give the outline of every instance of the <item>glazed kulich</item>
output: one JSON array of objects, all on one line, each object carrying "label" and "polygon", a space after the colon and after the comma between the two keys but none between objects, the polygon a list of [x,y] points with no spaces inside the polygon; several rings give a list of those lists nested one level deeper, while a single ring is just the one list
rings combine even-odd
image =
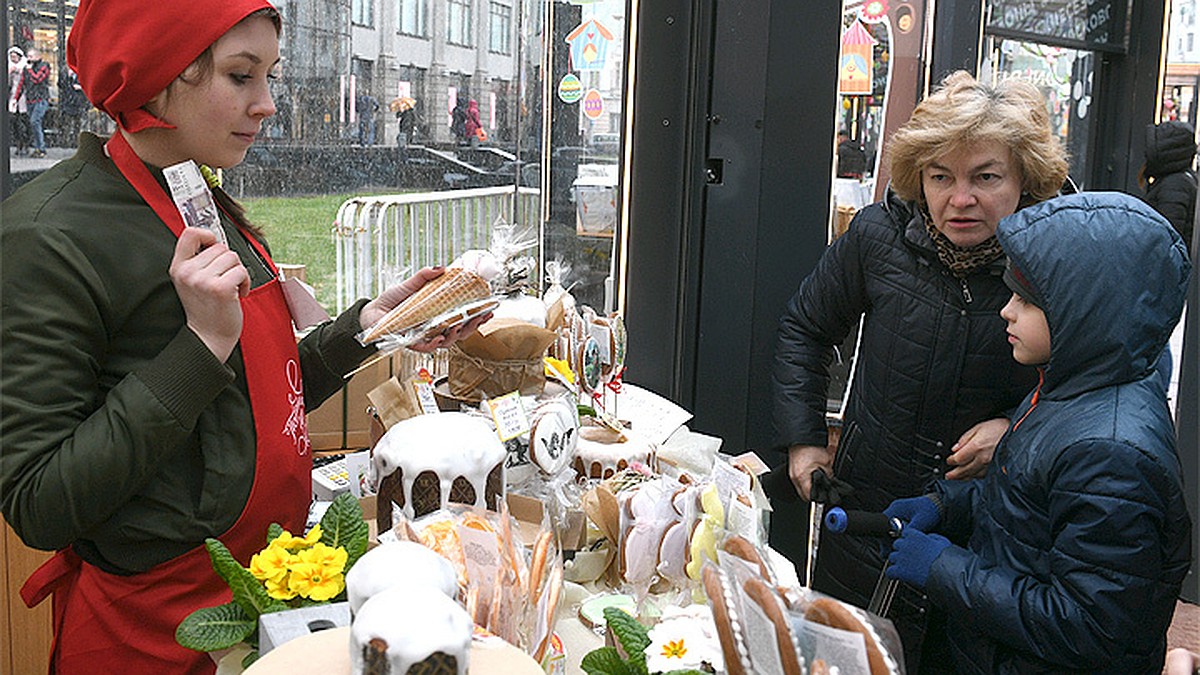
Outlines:
[{"label": "glazed kulich", "polygon": [[397,423],[385,433],[372,451],[372,460],[378,481],[377,494],[377,522],[380,533],[393,528],[393,504],[399,507],[410,521],[454,502],[495,510],[503,498],[505,483],[504,465],[506,451],[493,429],[482,419],[464,413],[444,412],[416,416]]},{"label": "glazed kulich", "polygon": [[573,466],[578,476],[593,479],[607,479],[625,469],[635,461],[655,470],[655,446],[629,432],[622,433],[608,427],[586,422],[580,425]]},{"label": "glazed kulich", "polygon": [[388,589],[374,595],[363,604],[350,625],[351,675],[466,675],[474,625],[464,609],[437,589],[414,585]]},{"label": "glazed kulich", "polygon": [[449,560],[421,544],[409,541],[398,541],[380,544],[363,555],[346,574],[345,581],[348,600],[352,616],[356,615],[364,603],[373,596],[392,587],[414,585],[433,588],[452,598],[457,598],[459,591],[458,577],[454,566]]}]

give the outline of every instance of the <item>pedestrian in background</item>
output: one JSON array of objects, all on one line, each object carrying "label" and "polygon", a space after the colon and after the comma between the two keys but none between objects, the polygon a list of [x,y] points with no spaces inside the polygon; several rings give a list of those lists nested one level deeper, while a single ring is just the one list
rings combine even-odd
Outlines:
[{"label": "pedestrian in background", "polygon": [[68,67],[60,75],[58,82],[59,97],[58,104],[58,134],[61,144],[65,147],[75,147],[82,125],[83,118],[91,106],[78,82],[77,74]]},{"label": "pedestrian in background", "polygon": [[21,81],[28,62],[23,51],[17,46],[8,47],[8,71],[7,104],[10,115],[10,130],[13,145],[18,155],[24,155],[28,150],[30,136],[27,100],[25,94],[21,90]]},{"label": "pedestrian in background", "polygon": [[467,129],[468,113],[468,108],[467,99],[463,96],[459,96],[456,101],[456,105],[451,112],[451,117],[450,130],[458,145],[466,145],[468,141]]},{"label": "pedestrian in background", "polygon": [[842,178],[862,179],[866,171],[867,161],[866,155],[860,144],[856,141],[851,139],[846,129],[839,129],[837,136],[837,177]]},{"label": "pedestrian in background", "polygon": [[365,93],[358,96],[356,103],[358,119],[358,143],[363,146],[374,146],[376,131],[376,115],[379,109],[378,103],[374,97]]},{"label": "pedestrian in background", "polygon": [[1139,183],[1143,190],[1145,201],[1165,217],[1176,229],[1191,253],[1197,192],[1197,175],[1194,169],[1194,161],[1197,151],[1195,132],[1190,124],[1180,121],[1167,121],[1156,125],[1147,125],[1145,132],[1145,161],[1139,176]]},{"label": "pedestrian in background", "polygon": [[50,90],[49,86],[51,73],[49,64],[42,60],[40,51],[34,47],[27,51],[28,64],[23,72],[18,89],[19,95],[23,95],[27,101],[32,145],[31,157],[44,157],[46,153],[45,130],[44,126],[45,116],[49,108],[50,100]]},{"label": "pedestrian in background", "polygon": [[480,142],[484,137],[478,103],[476,100],[472,99],[468,103],[464,128],[464,133],[468,142],[472,148],[477,147]]}]

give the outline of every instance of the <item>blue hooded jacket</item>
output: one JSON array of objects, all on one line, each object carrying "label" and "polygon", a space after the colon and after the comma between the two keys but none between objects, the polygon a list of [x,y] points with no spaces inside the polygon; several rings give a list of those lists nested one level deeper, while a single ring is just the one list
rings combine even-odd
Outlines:
[{"label": "blue hooded jacket", "polygon": [[951,545],[933,562],[926,591],[947,613],[956,665],[963,672],[1161,673],[1165,652],[1165,636],[1190,559],[1190,520],[1184,499],[1173,424],[1155,365],[1182,311],[1191,266],[1182,240],[1165,219],[1137,199],[1120,193],[1087,193],[1058,198],[1017,212],[1001,221],[997,235],[1011,261],[1030,283],[1047,317],[1052,351],[1039,385],[1020,406],[984,480],[936,484],[944,509],[940,531],[952,539],[969,534],[967,549]]}]

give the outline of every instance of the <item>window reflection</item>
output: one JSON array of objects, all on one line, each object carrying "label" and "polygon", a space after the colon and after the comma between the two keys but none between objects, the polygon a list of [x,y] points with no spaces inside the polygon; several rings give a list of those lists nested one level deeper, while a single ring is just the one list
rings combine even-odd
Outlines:
[{"label": "window reflection", "polygon": [[[838,92],[835,110],[837,136],[835,140],[833,193],[831,203],[830,241],[844,233],[855,213],[874,199],[887,97],[890,82],[892,50],[891,21],[886,3],[877,1],[847,0],[843,5],[841,44],[839,53]],[[911,22],[911,8],[903,14]]]},{"label": "window reflection", "polygon": [[[334,310],[332,277],[311,270],[335,267],[335,248],[328,240],[341,202],[365,195],[444,193],[448,191],[507,188],[514,193],[504,220],[524,222],[541,238],[539,263],[559,259],[573,271],[562,281],[598,311],[611,307],[611,269],[618,229],[617,178],[621,143],[625,2],[605,0],[584,3],[553,0],[358,0],[277,1],[283,20],[281,77],[271,84],[278,114],[266,121],[259,139],[242,164],[226,172],[227,188],[259,215],[275,250],[298,251],[289,262],[307,265],[322,303]],[[62,16],[41,11],[48,3],[41,0],[9,0],[9,44],[39,47],[46,55],[57,82],[77,0],[55,2]],[[60,119],[58,91],[51,87],[55,104],[47,118],[48,137],[68,155],[77,129],[111,134],[112,123],[94,108],[73,119]],[[462,219],[485,217],[490,228],[496,213],[473,214],[466,198],[451,211],[456,225],[476,227]],[[448,250],[442,229],[421,227],[422,245],[433,252]],[[460,99],[474,109],[471,135],[455,126],[454,110]],[[292,249],[289,237],[325,241]],[[531,190],[541,206],[529,207]]]},{"label": "window reflection", "polygon": [[1094,52],[987,36],[985,40],[985,58],[981,66],[980,80],[994,83],[1012,77],[1027,80],[1038,87],[1046,101],[1050,114],[1052,129],[1069,153],[1070,175],[1081,187],[1087,158],[1088,132],[1094,84]]}]

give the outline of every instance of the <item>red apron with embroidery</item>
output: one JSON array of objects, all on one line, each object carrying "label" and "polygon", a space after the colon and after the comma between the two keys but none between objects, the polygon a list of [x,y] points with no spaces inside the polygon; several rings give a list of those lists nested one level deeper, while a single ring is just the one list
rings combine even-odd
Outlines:
[{"label": "red apron with embroidery", "polygon": [[[208,654],[179,647],[174,638],[177,625],[194,610],[231,601],[231,592],[212,568],[206,549],[203,545],[135,576],[112,575],[85,563],[70,548],[59,552],[30,576],[20,593],[31,608],[53,593],[55,643],[51,659],[51,673],[212,673],[216,666]],[[257,440],[254,483],[243,511],[234,525],[219,537],[241,564],[247,564],[251,555],[265,547],[267,528],[274,521],[295,534],[302,531],[311,495],[311,464],[297,348],[289,314],[278,278],[253,290],[241,301],[244,323],[240,341]],[[174,204],[118,131],[107,145],[115,164],[177,237],[185,226]],[[273,263],[254,237],[246,237],[277,278]]]}]

